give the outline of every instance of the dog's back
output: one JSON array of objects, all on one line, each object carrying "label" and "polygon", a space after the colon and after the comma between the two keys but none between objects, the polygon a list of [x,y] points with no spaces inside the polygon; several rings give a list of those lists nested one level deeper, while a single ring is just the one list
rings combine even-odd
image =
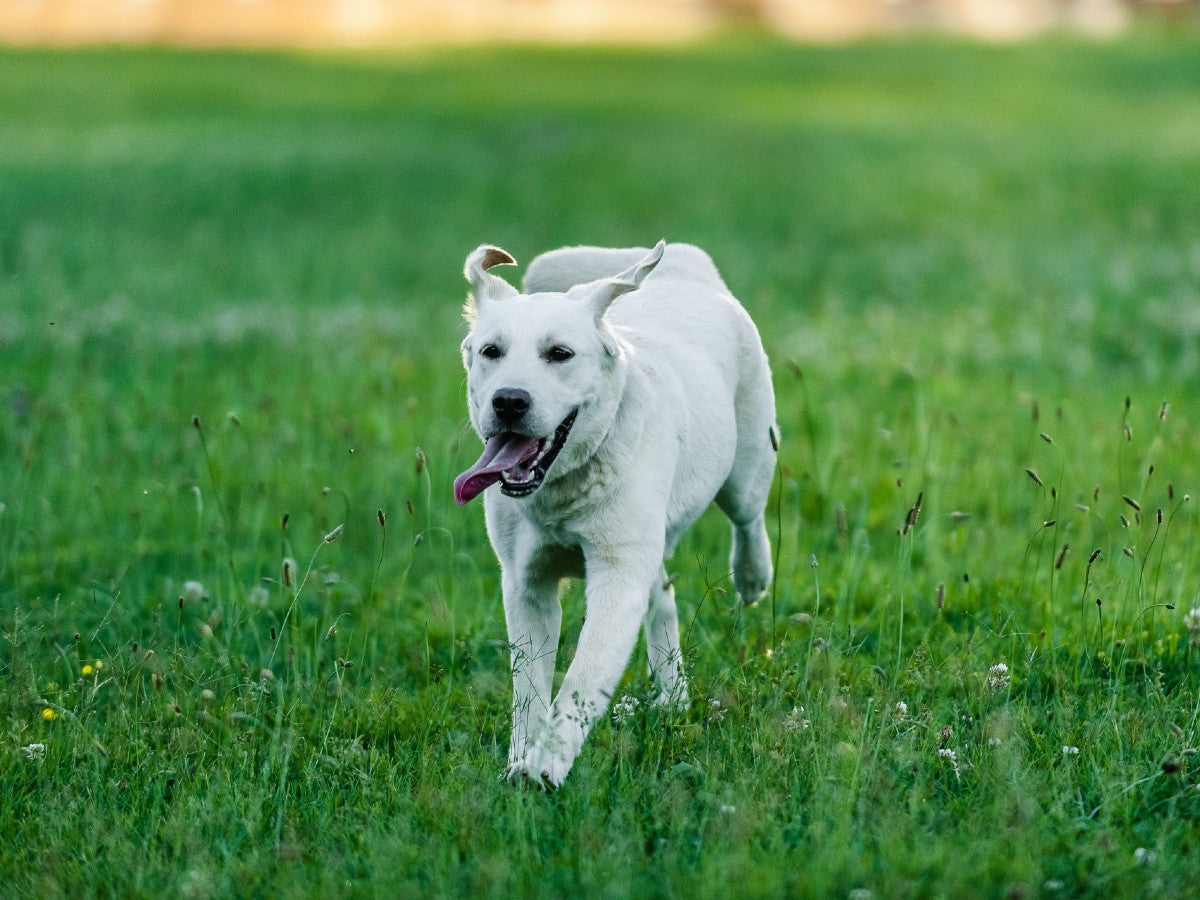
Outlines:
[{"label": "dog's back", "polygon": [[616,249],[585,246],[562,248],[540,254],[530,262],[523,280],[524,293],[547,292],[564,292],[577,285],[616,275],[645,257],[649,251],[641,248]]},{"label": "dog's back", "polygon": [[[650,252],[648,248],[605,248],[589,246],[560,248],[540,254],[530,262],[523,280],[524,293],[545,292],[565,292],[577,285],[615,276],[641,260]],[[668,272],[688,278],[705,280],[720,286],[723,291],[728,291],[708,254],[693,245],[673,242],[667,246],[662,262],[651,278],[658,277]]]}]

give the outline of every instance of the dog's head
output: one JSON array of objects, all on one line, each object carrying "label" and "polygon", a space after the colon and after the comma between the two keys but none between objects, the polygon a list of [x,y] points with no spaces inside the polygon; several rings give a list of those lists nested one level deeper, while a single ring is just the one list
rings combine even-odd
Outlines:
[{"label": "dog's head", "polygon": [[665,245],[661,241],[644,259],[615,276],[572,287],[568,292],[521,294],[507,282],[487,270],[495,266],[516,264],[511,255],[495,246],[482,245],[467,257],[464,274],[473,287],[465,313],[471,330],[461,346],[468,379],[468,401],[471,423],[486,445],[480,459],[455,480],[455,499],[463,505],[497,481],[507,496],[524,497],[534,493],[549,475],[563,451],[581,442],[579,436],[612,394],[613,377],[620,364],[621,346],[605,317],[614,299],[637,288],[662,258]]}]

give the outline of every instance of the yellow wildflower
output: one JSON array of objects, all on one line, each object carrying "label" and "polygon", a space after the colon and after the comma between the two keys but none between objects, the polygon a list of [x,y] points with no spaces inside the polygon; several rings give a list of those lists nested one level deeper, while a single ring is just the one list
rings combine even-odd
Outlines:
[{"label": "yellow wildflower", "polygon": [[82,666],[81,672],[83,676],[88,676],[92,675],[94,670],[92,665],[86,664]]},{"label": "yellow wildflower", "polygon": [[43,720],[52,721],[58,718],[57,712],[51,708],[45,708],[42,713]]}]

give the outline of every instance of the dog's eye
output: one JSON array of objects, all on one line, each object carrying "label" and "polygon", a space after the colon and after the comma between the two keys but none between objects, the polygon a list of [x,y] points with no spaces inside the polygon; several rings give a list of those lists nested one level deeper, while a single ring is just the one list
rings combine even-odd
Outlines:
[{"label": "dog's eye", "polygon": [[546,359],[551,362],[564,362],[570,359],[575,355],[573,351],[568,348],[557,345],[550,348],[546,353]]},{"label": "dog's eye", "polygon": [[498,359],[502,356],[502,352],[498,346],[494,344],[486,344],[480,351],[480,353],[484,358],[492,360]]}]

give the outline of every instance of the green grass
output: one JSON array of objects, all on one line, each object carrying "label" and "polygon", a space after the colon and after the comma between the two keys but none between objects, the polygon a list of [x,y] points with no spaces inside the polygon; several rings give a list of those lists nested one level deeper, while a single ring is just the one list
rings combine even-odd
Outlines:
[{"label": "green grass", "polygon": [[[1142,32],[1104,46],[1053,39],[1007,49],[925,39],[808,50],[742,36],[678,51],[471,49],[390,56],[302,56],[152,51],[0,51],[0,878],[7,895],[366,895],[847,896],[1187,895],[1200,881],[1200,707],[1200,651],[1183,618],[1199,599],[1200,426],[1200,39]],[[564,243],[646,244],[662,236],[704,245],[759,324],[773,362],[784,443],[770,522],[781,553],[775,597],[742,611],[729,590],[725,523],[706,515],[673,557],[695,702],[685,714],[647,712],[597,727],[564,788],[549,797],[501,785],[510,694],[498,578],[478,507],[455,508],[449,483],[474,457],[458,356],[463,256],[486,239],[524,259]],[[563,660],[570,658],[583,610],[578,585],[567,592]],[[648,699],[640,649],[622,690]]]}]

